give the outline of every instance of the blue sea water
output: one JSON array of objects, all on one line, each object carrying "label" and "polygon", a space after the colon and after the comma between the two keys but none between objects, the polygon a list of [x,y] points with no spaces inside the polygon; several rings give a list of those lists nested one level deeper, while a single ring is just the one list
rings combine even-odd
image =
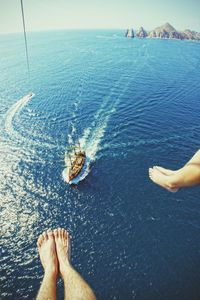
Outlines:
[{"label": "blue sea water", "polygon": [[[72,261],[74,266],[91,285],[100,300],[114,299],[127,300],[132,299],[147,300],[200,299],[200,187],[183,189],[176,193],[170,193],[151,182],[148,176],[148,168],[154,165],[159,165],[173,169],[181,167],[200,147],[200,43],[184,41],[137,39],[125,39],[121,30],[85,30],[81,31],[58,31],[34,33],[27,33],[31,75],[30,82],[27,73],[23,34],[0,35],[0,148],[1,244],[1,299],[35,299],[43,274],[36,247],[38,235],[49,228],[63,227],[68,229],[72,236]],[[62,177],[66,147],[79,140],[82,142],[92,162],[89,174],[75,189],[65,183]],[[62,282],[59,280],[58,297],[63,297]],[[35,95],[29,102],[25,97],[31,90]]]}]

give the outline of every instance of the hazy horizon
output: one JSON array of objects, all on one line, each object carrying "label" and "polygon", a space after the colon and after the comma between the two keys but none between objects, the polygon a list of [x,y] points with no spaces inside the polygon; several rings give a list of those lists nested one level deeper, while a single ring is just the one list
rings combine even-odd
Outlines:
[{"label": "hazy horizon", "polygon": [[[27,32],[38,31],[60,30],[71,29],[122,29],[131,28],[138,29],[141,25],[147,30],[151,30],[168,22],[179,31],[189,29],[200,32],[200,19],[199,15],[200,7],[200,2],[197,0],[186,1],[176,0],[161,1],[153,0],[150,2],[146,0],[135,0],[135,2],[128,0],[119,0],[116,4],[114,0],[105,1],[95,0],[90,0],[71,2],[64,0],[52,1],[54,0],[31,0],[27,1],[23,1],[25,17],[26,27]],[[0,0],[0,34],[14,33],[23,31],[22,24],[21,7],[20,0]]]}]

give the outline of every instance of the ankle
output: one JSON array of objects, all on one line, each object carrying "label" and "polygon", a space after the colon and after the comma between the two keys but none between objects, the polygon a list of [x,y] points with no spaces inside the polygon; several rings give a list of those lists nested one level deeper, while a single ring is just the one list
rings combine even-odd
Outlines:
[{"label": "ankle", "polygon": [[45,271],[45,276],[49,278],[56,279],[58,276],[58,268],[56,267],[51,267],[53,266],[46,268]]},{"label": "ankle", "polygon": [[63,278],[64,278],[69,275],[69,274],[73,269],[73,268],[69,261],[67,260],[65,263],[65,264],[60,265],[60,273]]}]

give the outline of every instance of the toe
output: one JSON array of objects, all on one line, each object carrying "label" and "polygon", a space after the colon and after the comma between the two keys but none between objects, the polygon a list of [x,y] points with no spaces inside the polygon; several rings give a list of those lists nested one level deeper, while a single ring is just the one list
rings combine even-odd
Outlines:
[{"label": "toe", "polygon": [[63,227],[61,230],[61,237],[64,238],[64,233],[65,229]]},{"label": "toe", "polygon": [[47,232],[48,238],[51,239],[53,238],[53,233],[51,229],[50,228]]},{"label": "toe", "polygon": [[63,236],[66,240],[68,238],[68,234],[67,230],[63,229]]},{"label": "toe", "polygon": [[42,235],[40,235],[37,241],[37,246],[40,247],[42,243],[43,239]]},{"label": "toe", "polygon": [[47,240],[48,238],[47,232],[43,232],[42,235],[43,240]]},{"label": "toe", "polygon": [[60,228],[58,228],[58,237],[61,238],[62,236],[62,229]]},{"label": "toe", "polygon": [[153,170],[150,170],[149,173],[150,180],[151,179],[153,178]]},{"label": "toe", "polygon": [[54,229],[53,233],[55,238],[58,238],[58,229]]},{"label": "toe", "polygon": [[70,236],[68,232],[66,231],[67,238],[66,239],[67,246],[68,250],[68,258],[70,261],[71,255],[71,247]]}]

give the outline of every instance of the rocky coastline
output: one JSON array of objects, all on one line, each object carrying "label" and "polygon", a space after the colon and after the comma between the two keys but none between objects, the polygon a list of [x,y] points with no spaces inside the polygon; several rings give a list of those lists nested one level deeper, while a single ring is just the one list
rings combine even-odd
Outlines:
[{"label": "rocky coastline", "polygon": [[151,31],[147,31],[142,27],[140,27],[136,32],[131,28],[132,29],[127,29],[125,33],[125,37],[132,38],[136,37],[141,38],[151,38],[170,39],[189,40],[200,41],[200,33],[198,32],[187,29],[183,31],[177,31],[171,24],[167,23],[159,27],[157,27],[153,30]]}]

